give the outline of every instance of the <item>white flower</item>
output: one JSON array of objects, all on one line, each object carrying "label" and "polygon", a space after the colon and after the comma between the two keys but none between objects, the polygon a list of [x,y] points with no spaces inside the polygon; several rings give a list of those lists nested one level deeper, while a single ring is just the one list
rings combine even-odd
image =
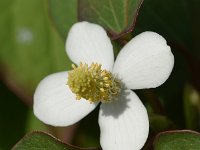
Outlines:
[{"label": "white flower", "polygon": [[[174,63],[174,58],[169,46],[167,46],[165,39],[156,33],[152,32],[144,32],[134,38],[122,48],[114,64],[113,48],[111,42],[103,28],[98,25],[86,22],[82,22],[74,24],[68,35],[66,43],[66,50],[69,57],[75,64],[86,63],[90,66],[93,63],[97,63],[102,65],[102,69],[109,71],[120,79],[122,84],[124,84],[126,88],[121,88],[121,91],[115,99],[118,99],[108,103],[101,103],[99,115],[99,124],[101,132],[100,141],[103,150],[138,150],[142,148],[148,136],[149,126],[148,116],[145,108],[136,94],[129,89],[156,88],[165,82],[171,73]],[[68,72],[60,72],[48,76],[44,79],[41,82],[36,89],[34,97],[34,113],[42,122],[55,126],[67,126],[76,123],[93,110],[95,109],[99,102],[91,102],[82,98],[80,100],[76,100],[76,94],[74,94],[66,83],[68,82]]]}]

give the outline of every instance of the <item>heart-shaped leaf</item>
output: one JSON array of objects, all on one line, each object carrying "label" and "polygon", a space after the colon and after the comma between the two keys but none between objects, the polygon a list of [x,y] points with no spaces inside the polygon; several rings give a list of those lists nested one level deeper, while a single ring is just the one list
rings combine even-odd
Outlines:
[{"label": "heart-shaped leaf", "polygon": [[199,133],[193,131],[184,130],[180,131],[169,131],[158,134],[154,142],[154,150],[199,150],[200,148],[200,133]]},{"label": "heart-shaped leaf", "polygon": [[107,29],[110,33],[113,38],[115,39],[120,37],[127,33],[131,32],[133,30],[137,15],[139,9],[142,2],[142,0],[79,0],[78,11],[78,16],[80,21],[87,21],[96,23],[101,25]]},{"label": "heart-shaped leaf", "polygon": [[41,150],[45,149],[52,150],[99,150],[101,149],[93,148],[81,148],[69,145],[62,142],[57,139],[49,134],[47,134],[43,132],[33,132],[29,134],[28,134],[15,145],[12,149],[13,150],[23,150],[34,149]]}]

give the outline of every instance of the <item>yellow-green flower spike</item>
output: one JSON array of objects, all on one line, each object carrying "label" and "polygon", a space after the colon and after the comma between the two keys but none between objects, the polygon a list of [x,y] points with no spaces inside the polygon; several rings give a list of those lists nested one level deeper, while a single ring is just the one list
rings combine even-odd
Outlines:
[{"label": "yellow-green flower spike", "polygon": [[83,98],[90,101],[91,102],[95,102],[100,101],[104,103],[109,102],[111,102],[119,93],[121,89],[121,85],[119,80],[114,76],[113,76],[111,72],[104,70],[101,69],[101,65],[96,63],[92,63],[90,67],[86,64],[80,63],[80,65],[76,67],[73,63],[72,66],[73,70],[69,71],[68,76],[68,81],[67,83],[73,93],[76,94],[76,99],[79,100]]}]

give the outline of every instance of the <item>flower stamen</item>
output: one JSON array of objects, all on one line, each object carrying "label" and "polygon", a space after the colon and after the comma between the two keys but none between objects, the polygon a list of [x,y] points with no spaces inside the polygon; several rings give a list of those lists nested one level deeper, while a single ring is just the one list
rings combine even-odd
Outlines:
[{"label": "flower stamen", "polygon": [[69,71],[68,76],[68,81],[67,83],[73,93],[76,94],[76,99],[79,100],[83,98],[90,101],[91,102],[95,102],[100,101],[104,103],[111,102],[119,93],[121,89],[121,87],[120,80],[115,77],[112,73],[106,70],[102,70],[101,68],[101,64],[96,63],[92,63],[89,67],[87,64],[80,63],[79,67],[73,64],[72,65],[73,70]]}]

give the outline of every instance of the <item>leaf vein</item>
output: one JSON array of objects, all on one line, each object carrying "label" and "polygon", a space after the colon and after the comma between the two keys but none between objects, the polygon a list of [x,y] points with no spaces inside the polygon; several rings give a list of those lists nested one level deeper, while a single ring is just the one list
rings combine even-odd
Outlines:
[{"label": "leaf vein", "polygon": [[109,0],[109,4],[111,8],[111,10],[113,14],[114,19],[119,31],[120,31],[121,27],[120,29],[119,19],[118,21],[114,8],[112,4],[112,2],[113,1]]},{"label": "leaf vein", "polygon": [[91,10],[92,8],[93,10],[97,15],[99,18],[100,19],[108,26],[108,28],[112,29],[112,25],[109,24],[101,15],[97,9],[93,6],[91,6]]}]

